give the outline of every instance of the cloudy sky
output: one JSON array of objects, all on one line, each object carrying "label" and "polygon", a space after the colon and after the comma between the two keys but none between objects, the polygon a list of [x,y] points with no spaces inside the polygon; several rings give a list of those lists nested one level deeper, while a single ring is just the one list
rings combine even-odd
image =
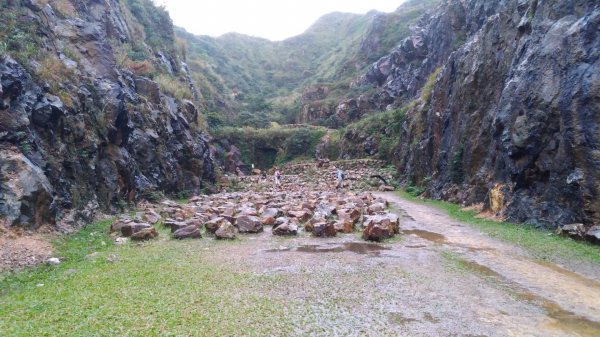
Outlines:
[{"label": "cloudy sky", "polygon": [[170,13],[175,25],[183,27],[193,34],[218,36],[228,32],[237,32],[249,35],[267,38],[273,40],[280,40],[300,34],[321,16],[328,13],[336,11],[354,13],[365,13],[372,9],[387,12],[394,11],[404,0],[198,0],[194,1],[184,0],[155,0],[156,4],[165,6]]}]

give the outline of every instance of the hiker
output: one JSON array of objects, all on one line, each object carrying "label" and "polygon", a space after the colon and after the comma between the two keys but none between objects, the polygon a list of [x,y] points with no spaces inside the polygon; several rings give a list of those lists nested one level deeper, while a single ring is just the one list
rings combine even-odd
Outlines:
[{"label": "hiker", "polygon": [[344,178],[344,174],[340,167],[336,167],[337,171],[337,183],[336,188],[338,188],[342,187],[343,182]]},{"label": "hiker", "polygon": [[275,178],[275,183],[278,188],[281,184],[281,173],[277,167],[275,167],[275,174],[274,172]]}]

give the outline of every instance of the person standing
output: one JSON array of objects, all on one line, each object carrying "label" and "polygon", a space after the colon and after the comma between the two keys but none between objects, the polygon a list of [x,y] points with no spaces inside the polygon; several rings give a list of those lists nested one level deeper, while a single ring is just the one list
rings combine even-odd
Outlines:
[{"label": "person standing", "polygon": [[274,172],[275,178],[275,183],[276,187],[279,187],[281,184],[281,173],[277,167],[275,167],[275,174]]},{"label": "person standing", "polygon": [[336,188],[338,188],[342,187],[344,178],[344,174],[341,168],[339,167],[337,167],[337,183]]}]

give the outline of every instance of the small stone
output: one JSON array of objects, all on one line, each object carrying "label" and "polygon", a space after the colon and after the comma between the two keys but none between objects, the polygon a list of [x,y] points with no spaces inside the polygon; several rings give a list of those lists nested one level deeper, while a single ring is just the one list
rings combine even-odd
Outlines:
[{"label": "small stone", "polygon": [[62,262],[57,258],[50,258],[45,261],[50,265],[58,265]]},{"label": "small stone", "polygon": [[122,245],[127,243],[129,239],[125,237],[117,237],[115,240],[115,244],[118,245]]}]

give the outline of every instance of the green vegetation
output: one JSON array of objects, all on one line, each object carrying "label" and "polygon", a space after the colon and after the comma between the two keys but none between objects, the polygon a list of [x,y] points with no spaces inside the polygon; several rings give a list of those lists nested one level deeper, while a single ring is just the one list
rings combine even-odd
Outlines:
[{"label": "green vegetation", "polygon": [[[239,34],[227,34],[218,38],[191,35],[182,29],[176,29],[177,39],[187,46],[187,61],[193,78],[206,102],[206,107],[209,111],[226,112],[235,115],[244,112],[255,114],[259,112],[271,113],[270,120],[285,123],[293,122],[301,108],[300,97],[305,86],[319,85],[329,87],[327,98],[321,104],[336,103],[348,97],[355,97],[373,89],[367,86],[351,88],[350,83],[376,60],[388,53],[410,34],[410,26],[428,9],[437,4],[439,0],[412,1],[404,2],[397,11],[383,15],[373,12],[363,15],[340,13],[331,13],[318,20],[304,34],[282,41],[275,42]],[[261,99],[269,103],[273,109],[252,109],[252,102]],[[315,123],[332,128],[341,126],[334,120],[322,120]],[[238,122],[230,125],[242,126]]]},{"label": "green vegetation", "polygon": [[175,38],[172,21],[167,11],[164,6],[156,6],[152,0],[124,0],[130,11],[144,29],[145,35],[145,41],[152,47],[159,49],[169,48],[171,53],[173,50]]},{"label": "green vegetation", "polygon": [[161,74],[155,77],[155,81],[159,84],[160,88],[166,93],[179,100],[183,99],[192,100],[193,96],[191,91],[188,85],[175,77],[164,74]]},{"label": "green vegetation", "polygon": [[421,92],[421,102],[428,103],[431,96],[432,89],[438,76],[441,72],[443,68],[442,67],[438,67],[434,72],[430,74],[427,81],[424,85]]},{"label": "green vegetation", "polygon": [[364,156],[364,149],[352,149],[352,146],[360,144],[369,137],[376,147],[377,151],[376,157],[383,160],[388,160],[393,157],[394,151],[399,143],[406,112],[406,108],[399,109],[373,114],[356,122],[351,124],[340,130],[343,135],[344,143],[343,145],[346,151],[352,155],[358,157]]},{"label": "green vegetation", "polygon": [[[224,127],[219,129],[215,130],[215,138],[232,144],[239,148],[241,153],[243,162],[249,165],[253,163],[259,168],[267,168],[271,167],[275,164],[281,164],[290,161],[300,159],[309,159],[314,158],[316,147],[325,133],[325,129],[316,127],[305,127],[293,128],[275,127],[260,129],[248,127],[240,128],[228,127]],[[225,162],[225,157],[221,159]]]},{"label": "green vegetation", "polygon": [[237,244],[236,242],[159,240],[142,244],[113,245],[107,231],[110,220],[87,226],[77,233],[56,243],[56,254],[64,261],[58,266],[43,266],[17,273],[0,275],[0,330],[4,336],[104,336],[121,335],[138,336],[195,335],[225,336],[244,335],[248,336],[289,335],[290,324],[281,314],[283,303],[262,294],[263,287],[270,287],[277,282],[278,277],[235,271],[216,264],[206,257],[215,246]]},{"label": "green vegetation", "polygon": [[463,210],[461,206],[443,201],[418,199],[409,193],[403,192],[399,192],[404,198],[440,208],[446,211],[448,215],[457,220],[472,225],[493,237],[517,244],[524,248],[536,257],[542,260],[556,261],[557,260],[565,261],[574,259],[577,260],[585,260],[600,264],[600,247],[583,242],[577,242],[569,238],[566,238],[555,235],[551,232],[538,229],[530,225],[524,224],[517,224],[505,222],[498,222],[476,217],[476,212]]},{"label": "green vegetation", "polygon": [[22,64],[27,65],[31,60],[35,60],[39,55],[40,38],[36,32],[38,28],[36,24],[32,24],[27,15],[27,9],[19,5],[15,5],[13,1],[4,0],[0,0],[0,23],[0,54],[7,53],[17,60]]}]

